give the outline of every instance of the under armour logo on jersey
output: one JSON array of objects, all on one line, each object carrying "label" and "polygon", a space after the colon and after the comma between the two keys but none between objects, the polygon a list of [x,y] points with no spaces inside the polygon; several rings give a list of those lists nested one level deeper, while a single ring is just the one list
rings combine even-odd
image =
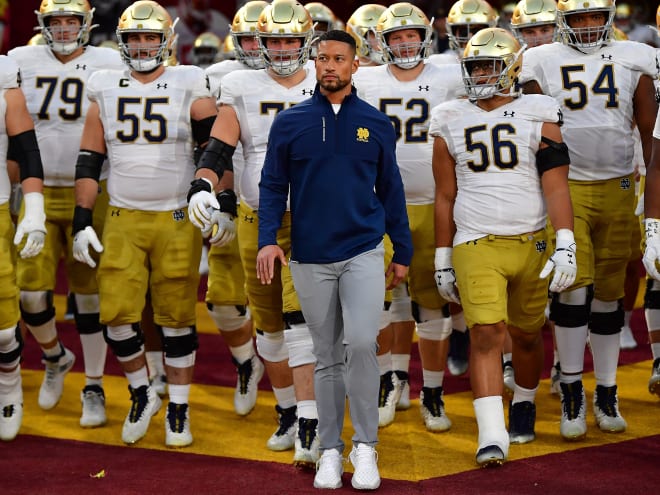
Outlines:
[{"label": "under armour logo on jersey", "polygon": [[243,221],[244,221],[248,223],[254,223],[254,217],[246,214],[245,216],[244,214]]},{"label": "under armour logo on jersey", "polygon": [[115,209],[111,211],[111,216],[118,216],[120,215],[120,211]]},{"label": "under armour logo on jersey", "polygon": [[157,89],[167,89],[168,84],[166,83],[160,84],[162,83],[157,83]]},{"label": "under armour logo on jersey", "polygon": [[86,64],[76,64],[76,69],[79,70],[86,70],[87,66]]},{"label": "under armour logo on jersey", "polygon": [[601,54],[601,59],[604,60],[612,60],[612,55]]},{"label": "under armour logo on jersey", "polygon": [[361,127],[360,126],[357,130],[357,141],[366,143],[369,142],[369,138],[370,134],[368,129]]},{"label": "under armour logo on jersey", "polygon": [[175,221],[181,221],[185,219],[185,214],[183,210],[175,210],[174,212],[173,210],[172,216]]},{"label": "under armour logo on jersey", "polygon": [[544,240],[540,240],[535,243],[535,247],[537,252],[542,253],[546,251],[547,245],[546,241]]},{"label": "under armour logo on jersey", "polygon": [[429,87],[428,85],[424,86],[420,85],[417,87],[419,88],[418,91],[424,91],[428,92],[429,91]]},{"label": "under armour logo on jersey", "polygon": [[629,177],[625,177],[620,179],[620,186],[622,190],[629,190],[631,187],[631,182]]},{"label": "under armour logo on jersey", "polygon": [[514,117],[515,113],[515,111],[507,112],[509,111],[504,111],[503,115],[505,116],[503,117]]},{"label": "under armour logo on jersey", "polygon": [[313,89],[304,89],[304,87],[301,91],[303,96],[309,94],[310,96],[313,95],[314,92]]}]

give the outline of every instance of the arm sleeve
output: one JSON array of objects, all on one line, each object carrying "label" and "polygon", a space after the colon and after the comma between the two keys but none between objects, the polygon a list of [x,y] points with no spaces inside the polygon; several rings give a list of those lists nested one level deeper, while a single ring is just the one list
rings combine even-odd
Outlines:
[{"label": "arm sleeve", "polygon": [[406,207],[403,184],[396,158],[395,146],[396,138],[393,127],[389,124],[383,126],[380,167],[376,183],[376,194],[385,208],[386,232],[390,237],[394,247],[393,263],[409,266],[412,256],[413,248]]},{"label": "arm sleeve", "polygon": [[289,190],[289,169],[287,165],[287,150],[288,146],[285,139],[288,134],[283,120],[278,117],[274,120],[270,130],[267,150],[261,175],[261,180],[259,186],[259,208],[258,212],[259,220],[258,243],[259,250],[264,246],[277,244],[277,232],[281,225],[281,221],[286,209]]}]

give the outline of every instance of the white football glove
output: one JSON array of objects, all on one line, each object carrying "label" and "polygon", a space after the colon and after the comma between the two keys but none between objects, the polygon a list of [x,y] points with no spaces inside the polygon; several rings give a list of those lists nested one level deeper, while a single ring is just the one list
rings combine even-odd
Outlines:
[{"label": "white football glove", "polygon": [[455,283],[456,279],[454,270],[451,259],[452,255],[452,248],[448,247],[437,247],[435,251],[435,271],[434,275],[436,282],[438,291],[440,295],[444,300],[460,304],[460,300]]},{"label": "white football glove", "polygon": [[576,247],[573,232],[567,229],[559,229],[556,233],[556,250],[546,263],[539,276],[540,278],[545,279],[554,269],[554,274],[549,286],[550,292],[561,292],[567,289],[574,283],[577,274]]},{"label": "white football glove", "polygon": [[635,216],[643,216],[644,214],[644,194],[643,192],[639,195],[636,207],[634,213]]},{"label": "white football glove", "polygon": [[236,232],[236,225],[229,213],[220,211],[219,209],[213,209],[211,213],[210,212],[211,221],[210,225],[202,230],[203,237],[210,237],[209,240],[210,244],[217,247],[220,247],[230,243],[235,238]]},{"label": "white football glove", "polygon": [[660,219],[650,218],[644,219],[645,227],[645,249],[642,260],[647,273],[651,277],[656,280],[660,280],[660,274],[657,263],[660,262]]},{"label": "white football glove", "polygon": [[213,192],[211,182],[207,179],[201,179],[208,183],[210,187],[211,191],[197,191],[189,198],[188,213],[190,221],[197,227],[203,230],[208,230],[211,226],[211,213],[213,209],[219,210],[220,206],[216,197]]},{"label": "white football glove", "polygon": [[24,195],[23,199],[25,206],[25,211],[23,219],[18,224],[14,238],[14,244],[18,246],[22,241],[25,235],[28,235],[23,249],[19,252],[22,258],[28,258],[33,257],[40,253],[45,243],[46,229],[45,223],[46,219],[44,208],[44,198],[42,193],[38,192],[31,192]]},{"label": "white football glove", "polygon": [[89,249],[90,245],[96,252],[100,253],[103,252],[103,247],[97,235],[92,226],[88,226],[84,229],[79,231],[74,235],[73,244],[73,256],[75,260],[86,264],[92,268],[96,267],[96,263],[90,254]]}]

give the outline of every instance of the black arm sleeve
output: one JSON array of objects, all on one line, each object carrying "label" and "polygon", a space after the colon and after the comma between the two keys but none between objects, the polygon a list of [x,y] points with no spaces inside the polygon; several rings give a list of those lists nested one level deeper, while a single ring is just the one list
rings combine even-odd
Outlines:
[{"label": "black arm sleeve", "polygon": [[536,161],[537,169],[540,175],[549,170],[557,167],[570,164],[570,158],[567,145],[563,142],[559,143],[542,136],[541,140],[549,146],[536,152]]},{"label": "black arm sleeve", "polygon": [[208,142],[210,137],[210,133],[213,125],[215,121],[215,115],[201,120],[192,120],[191,124],[193,137],[196,143],[201,146]]},{"label": "black arm sleeve", "polygon": [[9,149],[11,149],[12,159],[18,162],[20,167],[20,180],[22,181],[28,178],[37,178],[44,179],[43,168],[36,135],[34,130],[29,130],[17,135],[9,137]]},{"label": "black arm sleeve", "polygon": [[220,180],[225,170],[229,171],[233,171],[232,156],[235,150],[235,147],[221,141],[211,136],[197,165],[197,169],[206,168],[213,170]]},{"label": "black arm sleeve", "polygon": [[81,149],[78,155],[75,172],[75,179],[90,178],[99,181],[103,163],[105,158],[105,155],[94,151]]}]

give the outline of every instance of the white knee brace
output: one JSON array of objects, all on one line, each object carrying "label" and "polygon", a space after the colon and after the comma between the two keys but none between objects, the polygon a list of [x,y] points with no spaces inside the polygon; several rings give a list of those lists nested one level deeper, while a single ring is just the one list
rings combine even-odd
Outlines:
[{"label": "white knee brace", "polygon": [[406,288],[406,284],[400,284],[392,290],[392,302],[389,310],[391,317],[391,322],[398,322],[413,321],[411,299]]},{"label": "white knee brace", "polygon": [[23,311],[33,314],[41,313],[49,309],[50,304],[49,301],[50,299],[48,291],[21,291],[20,296],[20,300]]},{"label": "white knee brace", "polygon": [[452,331],[452,321],[451,317],[446,317],[441,309],[432,309],[426,308],[419,306],[419,317],[420,321],[416,326],[416,331],[419,337],[428,340],[439,341],[446,340],[450,335]]},{"label": "white knee brace", "polygon": [[223,331],[234,331],[239,329],[244,325],[248,318],[244,306],[226,305],[212,305],[208,311],[211,318],[214,322],[217,328]]},{"label": "white knee brace", "polygon": [[15,326],[9,328],[0,330],[0,369],[13,369],[20,363],[22,343],[16,339],[17,333],[17,328]]},{"label": "white knee brace", "polygon": [[272,362],[280,362],[288,359],[289,356],[287,347],[285,341],[283,331],[273,332],[267,333],[269,332],[257,331],[256,341],[257,349],[259,354],[264,360]]},{"label": "white knee brace", "polygon": [[289,365],[291,368],[307,364],[312,364],[317,361],[313,353],[313,344],[310,331],[307,325],[295,325],[291,328],[284,330],[284,337],[289,355]]}]

